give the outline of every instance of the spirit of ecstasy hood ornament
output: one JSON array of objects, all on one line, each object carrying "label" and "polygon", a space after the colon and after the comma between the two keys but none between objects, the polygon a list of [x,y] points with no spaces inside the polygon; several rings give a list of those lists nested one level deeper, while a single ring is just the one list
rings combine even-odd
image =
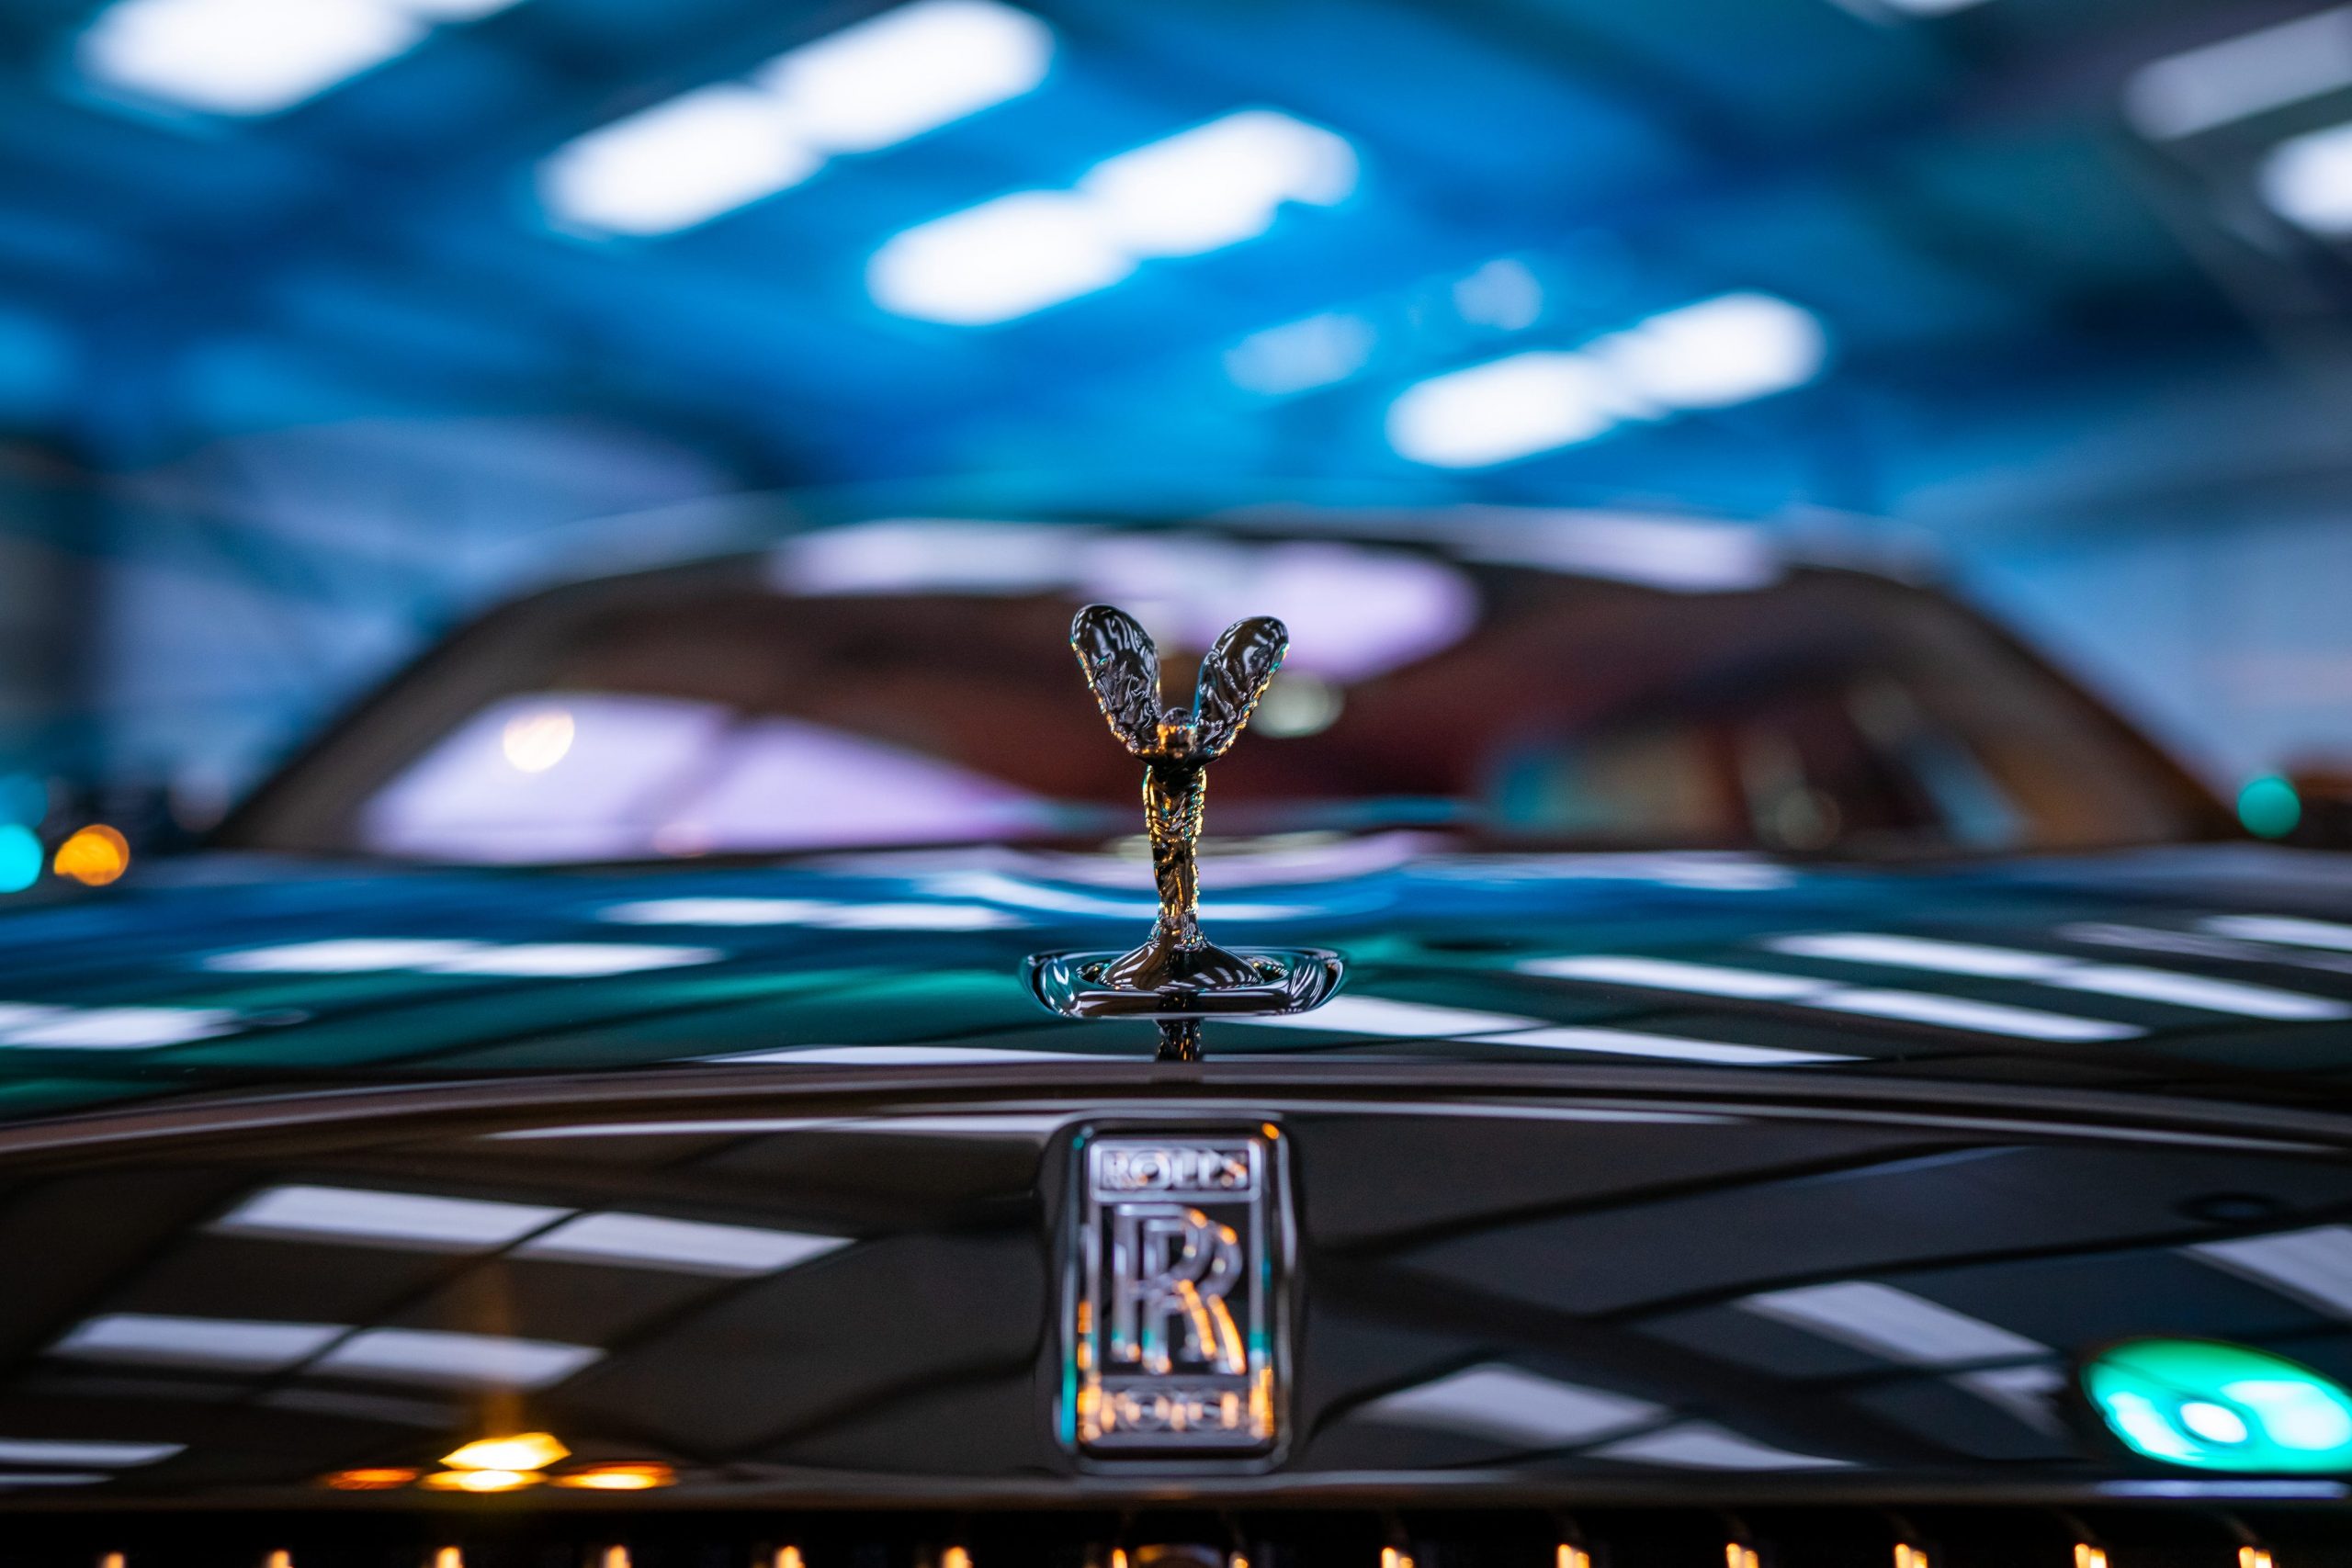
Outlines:
[{"label": "spirit of ecstasy hood ornament", "polygon": [[1190,708],[1161,705],[1158,649],[1143,627],[1124,611],[1096,604],[1078,613],[1069,637],[1089,686],[1116,739],[1145,763],[1143,795],[1159,913],[1148,940],[1126,953],[1041,955],[1031,961],[1032,986],[1047,1007],[1074,1017],[1152,1017],[1160,1021],[1163,1059],[1196,1060],[1202,1015],[1296,1012],[1319,1004],[1336,988],[1340,968],[1336,955],[1317,950],[1231,952],[1208,941],[1199,930],[1196,849],[1204,816],[1208,766],[1233,745],[1281,667],[1289,637],[1281,621],[1255,616],[1229,626],[1204,659]]},{"label": "spirit of ecstasy hood ornament", "polygon": [[1231,747],[1279,670],[1289,642],[1283,624],[1269,616],[1245,619],[1227,628],[1203,660],[1190,710],[1160,705],[1158,649],[1142,626],[1124,611],[1098,604],[1080,611],[1069,637],[1089,685],[1117,739],[1146,764],[1143,795],[1159,913],[1148,941],[1103,967],[1101,980],[1118,988],[1157,991],[1175,987],[1214,988],[1255,984],[1267,977],[1257,965],[1204,940],[1197,925],[1196,846],[1203,821],[1208,765]]}]

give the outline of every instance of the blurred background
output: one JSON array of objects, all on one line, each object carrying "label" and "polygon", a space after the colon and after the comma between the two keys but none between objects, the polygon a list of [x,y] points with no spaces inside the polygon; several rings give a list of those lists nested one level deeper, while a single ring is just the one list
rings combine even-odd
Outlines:
[{"label": "blurred background", "polygon": [[764,546],[808,524],[888,517],[1184,519],[1255,506],[1584,508],[1723,519],[1926,564],[2139,719],[2228,798],[2272,773],[2352,761],[2352,8],[2200,0],[914,0],[894,6],[681,0],[6,0],[0,36],[0,817],[200,829],[333,715],[486,605],[560,579]]}]

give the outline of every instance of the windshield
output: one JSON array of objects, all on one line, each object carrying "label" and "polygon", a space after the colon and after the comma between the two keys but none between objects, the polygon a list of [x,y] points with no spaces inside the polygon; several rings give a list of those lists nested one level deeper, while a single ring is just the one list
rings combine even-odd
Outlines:
[{"label": "windshield", "polygon": [[1152,631],[1162,655],[1166,700],[1185,701],[1200,653],[1229,620],[1271,613],[1289,623],[1292,651],[1244,739],[1213,772],[1211,831],[1226,835],[1417,825],[1513,843],[1733,848],[1861,855],[2063,848],[2189,838],[2209,829],[2211,807],[2193,784],[2117,720],[1977,618],[1935,594],[1849,571],[1781,570],[1736,532],[1699,530],[1652,566],[1608,529],[1520,536],[1491,548],[1074,528],[878,525],[809,534],[768,557],[579,585],[509,607],[450,643],[263,792],[228,837],[255,846],[466,863],[576,862],[904,844],[1102,838],[1136,831],[1139,769],[1102,725],[1066,645],[1071,614],[1090,600],[1123,604]]}]

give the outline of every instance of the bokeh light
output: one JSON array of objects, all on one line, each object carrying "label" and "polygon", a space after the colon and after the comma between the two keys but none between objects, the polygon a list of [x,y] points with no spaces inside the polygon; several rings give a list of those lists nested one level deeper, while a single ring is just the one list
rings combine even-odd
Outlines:
[{"label": "bokeh light", "polygon": [[443,1462],[452,1468],[492,1471],[539,1471],[568,1456],[571,1450],[551,1434],[537,1431],[514,1435],[486,1438],[470,1442],[444,1456]]},{"label": "bokeh light", "polygon": [[424,1476],[420,1484],[429,1489],[486,1494],[516,1491],[538,1484],[546,1478],[536,1472],[491,1469],[469,1469],[437,1472]]},{"label": "bokeh light", "polygon": [[2352,1471],[2352,1393],[2324,1376],[2294,1361],[2249,1348],[2211,1341],[2143,1338],[2117,1346],[2090,1361],[2083,1370],[2084,1389],[2116,1437],[2143,1457],[2183,1467],[2247,1472],[2330,1472]]},{"label": "bokeh light", "polygon": [[28,828],[10,823],[0,825],[0,895],[20,892],[32,886],[40,877],[45,857],[42,845],[38,836]]},{"label": "bokeh light", "polygon": [[2301,821],[2302,807],[2299,794],[2290,781],[2278,774],[2265,774],[2248,782],[2238,795],[2237,807],[2241,822],[2251,834],[2268,839],[2280,839],[2292,832]]},{"label": "bokeh light", "polygon": [[574,1489],[629,1491],[655,1489],[674,1484],[674,1471],[667,1464],[655,1461],[635,1461],[591,1465],[553,1476],[556,1485]]},{"label": "bokeh light", "polygon": [[562,708],[546,708],[516,716],[504,726],[502,738],[503,754],[512,767],[526,773],[544,773],[559,763],[571,749],[576,728],[572,714]]},{"label": "bokeh light", "polygon": [[390,1490],[404,1487],[416,1481],[420,1472],[413,1468],[390,1467],[370,1467],[347,1470],[333,1472],[323,1478],[323,1484],[332,1489],[352,1491]]},{"label": "bokeh light", "polygon": [[127,840],[118,829],[103,824],[96,824],[78,830],[59,846],[52,864],[56,874],[90,886],[104,886],[119,879],[129,868],[131,854]]}]

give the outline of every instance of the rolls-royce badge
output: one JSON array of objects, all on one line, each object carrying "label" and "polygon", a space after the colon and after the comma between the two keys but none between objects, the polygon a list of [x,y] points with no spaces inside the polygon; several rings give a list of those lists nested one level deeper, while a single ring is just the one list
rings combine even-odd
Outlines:
[{"label": "rolls-royce badge", "polygon": [[1085,1133],[1075,1145],[1077,1226],[1066,1302],[1062,1436],[1081,1456],[1115,1459],[1250,1457],[1272,1454],[1283,1434],[1283,1307],[1279,1287],[1288,1246],[1279,1130],[1270,1123],[1245,1133]]}]

